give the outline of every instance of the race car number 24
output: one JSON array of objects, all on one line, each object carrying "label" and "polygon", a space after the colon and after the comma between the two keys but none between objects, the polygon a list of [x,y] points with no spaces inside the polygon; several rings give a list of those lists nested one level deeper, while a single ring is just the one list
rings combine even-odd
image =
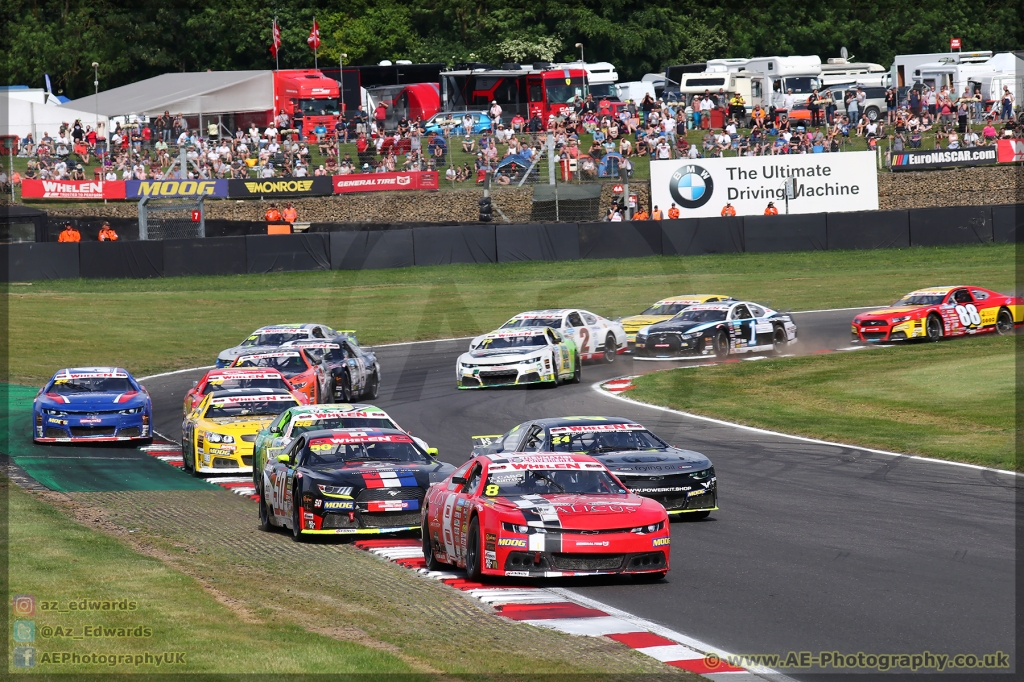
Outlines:
[{"label": "race car number 24", "polygon": [[981,322],[981,318],[975,304],[968,304],[966,305],[957,305],[955,311],[959,317],[961,324],[966,327],[971,326],[978,326]]}]

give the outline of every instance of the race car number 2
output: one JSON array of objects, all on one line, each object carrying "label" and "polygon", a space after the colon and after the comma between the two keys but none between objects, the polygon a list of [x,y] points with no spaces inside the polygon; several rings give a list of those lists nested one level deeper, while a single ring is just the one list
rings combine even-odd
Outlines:
[{"label": "race car number 2", "polygon": [[966,327],[973,326],[978,326],[981,322],[981,318],[975,304],[968,304],[966,305],[957,305],[955,311],[959,317],[961,324]]}]

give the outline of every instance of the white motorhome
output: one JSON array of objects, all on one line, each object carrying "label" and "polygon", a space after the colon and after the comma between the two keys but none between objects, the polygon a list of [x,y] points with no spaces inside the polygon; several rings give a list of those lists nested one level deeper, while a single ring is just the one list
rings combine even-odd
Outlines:
[{"label": "white motorhome", "polygon": [[967,52],[927,53],[919,54],[897,55],[890,69],[891,82],[899,87],[911,87],[915,82],[912,73],[926,63],[940,63],[944,62],[953,64],[985,62],[993,56],[992,51],[974,51]]},{"label": "white motorhome", "polygon": [[851,84],[855,83],[864,86],[888,87],[890,80],[889,72],[881,64],[861,62],[850,62],[844,58],[829,58],[826,64],[821,65],[821,77],[822,85],[826,87],[835,84]]},{"label": "white motorhome", "polygon": [[610,99],[615,99],[617,95],[616,86],[618,79],[618,74],[614,65],[608,62],[585,63],[577,61],[578,62],[551,64],[552,69],[583,69],[587,74],[589,88],[588,92],[597,100],[606,97]]},{"label": "white motorhome", "polygon": [[971,94],[979,93],[984,101],[988,102],[999,98],[1004,85],[1010,86],[1015,95],[1016,101],[1020,103],[1021,79],[1024,75],[1024,60],[1012,53],[1007,52],[994,55],[982,61],[973,60],[958,63],[949,59],[919,64],[911,72],[908,85],[923,84],[934,89],[949,88],[956,95],[960,95],[966,87]]},{"label": "white motorhome", "polygon": [[[765,106],[781,106],[781,98],[788,90],[792,90],[794,95],[807,97],[814,89],[820,89],[822,85],[821,79],[822,67],[820,58],[815,55],[810,56],[764,57],[747,59],[733,58],[708,60],[705,74],[693,74],[694,78],[698,77],[710,79],[721,76],[722,72],[750,78],[750,98],[744,93],[748,108],[758,104]],[[687,74],[683,81],[689,83],[691,74]],[[733,87],[733,90],[743,92],[742,88]],[[723,88],[728,92],[729,88],[724,85],[718,85]]]},{"label": "white motorhome", "polygon": [[652,99],[656,99],[656,91],[653,83],[644,81],[631,81],[633,82],[620,83],[616,85],[617,99],[621,102],[625,102],[631,99],[636,103],[641,103],[646,95],[650,95]]}]

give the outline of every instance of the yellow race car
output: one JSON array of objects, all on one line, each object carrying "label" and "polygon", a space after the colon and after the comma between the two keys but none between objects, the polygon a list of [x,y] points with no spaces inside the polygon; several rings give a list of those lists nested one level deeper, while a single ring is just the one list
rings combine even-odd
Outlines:
[{"label": "yellow race car", "polygon": [[646,326],[667,320],[676,314],[695,304],[722,302],[734,300],[731,296],[721,295],[712,295],[695,294],[691,295],[681,295],[659,300],[640,314],[619,319],[627,336],[628,347],[631,352],[634,348],[637,331]]},{"label": "yellow race car", "polygon": [[254,447],[258,432],[265,428],[281,413],[288,409],[299,405],[299,401],[289,392],[279,389],[259,388],[214,391],[204,396],[199,405],[185,416],[182,428],[182,452],[184,469],[197,476],[202,473],[251,473]]}]

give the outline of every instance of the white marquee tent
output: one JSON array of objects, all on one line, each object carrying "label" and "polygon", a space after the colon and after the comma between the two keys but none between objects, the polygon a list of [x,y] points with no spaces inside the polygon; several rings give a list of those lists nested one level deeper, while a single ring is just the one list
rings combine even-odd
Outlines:
[{"label": "white marquee tent", "polygon": [[[5,92],[0,92],[0,104],[6,113],[6,124],[4,134],[15,134],[22,138],[31,132],[35,141],[39,140],[44,132],[48,132],[55,137],[62,123],[72,123],[79,118],[85,126],[96,126],[97,114],[90,108],[77,108],[69,105],[57,106],[9,96]],[[107,127],[108,117],[100,113],[98,119],[99,124],[98,131],[101,136],[105,136]]]}]

